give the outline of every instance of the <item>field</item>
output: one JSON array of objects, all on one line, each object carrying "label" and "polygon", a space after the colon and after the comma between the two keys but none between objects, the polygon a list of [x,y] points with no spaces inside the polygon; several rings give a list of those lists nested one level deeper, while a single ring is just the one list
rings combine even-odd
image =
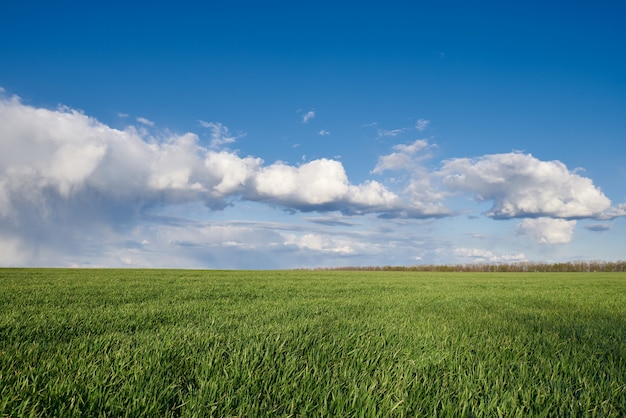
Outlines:
[{"label": "field", "polygon": [[62,270],[0,269],[0,416],[408,416],[626,416],[626,273],[468,273],[331,271]]}]

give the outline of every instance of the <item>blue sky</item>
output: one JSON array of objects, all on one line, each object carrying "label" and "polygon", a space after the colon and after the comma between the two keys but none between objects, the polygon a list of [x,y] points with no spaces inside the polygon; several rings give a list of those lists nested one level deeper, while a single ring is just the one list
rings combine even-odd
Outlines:
[{"label": "blue sky", "polygon": [[143,2],[55,2],[10,2],[2,6],[4,18],[0,33],[0,265],[219,268],[278,268],[530,261],[619,260],[626,258],[626,188],[626,7],[620,2],[382,2],[375,4],[356,2]]}]

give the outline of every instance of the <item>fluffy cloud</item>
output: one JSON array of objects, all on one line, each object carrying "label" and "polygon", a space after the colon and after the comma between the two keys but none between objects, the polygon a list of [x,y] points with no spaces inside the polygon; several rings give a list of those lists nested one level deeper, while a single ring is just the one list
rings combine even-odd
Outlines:
[{"label": "fluffy cloud", "polygon": [[598,219],[608,220],[613,219],[617,217],[621,217],[626,216],[626,203],[622,203],[614,207],[609,208],[603,212],[599,217],[598,215]]},{"label": "fluffy cloud", "polygon": [[509,153],[488,155],[476,159],[460,158],[445,161],[439,174],[444,177],[444,182],[451,190],[473,193],[478,201],[493,201],[494,205],[487,215],[498,219],[529,217],[546,217],[572,219],[591,217],[599,218],[610,206],[610,201],[590,180],[571,171],[560,161],[540,161],[529,154]]},{"label": "fluffy cloud", "polygon": [[[75,110],[64,108],[55,110],[41,109],[23,105],[18,98],[0,101],[0,128],[3,140],[0,144],[0,200],[3,204],[0,214],[6,219],[11,212],[19,214],[19,199],[37,202],[43,207],[53,199],[69,201],[82,194],[97,194],[105,200],[138,201],[140,205],[203,200],[210,207],[222,207],[225,199],[239,195],[254,201],[266,201],[289,208],[307,210],[344,210],[355,213],[397,209],[401,204],[398,196],[372,180],[359,185],[351,185],[342,164],[336,160],[318,159],[296,167],[280,162],[265,166],[260,158],[241,157],[232,151],[203,148],[195,134],[174,135],[159,140],[131,127],[124,130],[113,129]],[[201,122],[212,131],[211,148],[230,143],[234,140],[227,127],[215,122]]]},{"label": "fluffy cloud", "polygon": [[296,167],[279,162],[259,169],[245,195],[246,199],[266,202],[305,211],[316,210],[339,210],[345,213],[395,212],[406,208],[399,196],[385,188],[382,184],[374,181],[369,181],[359,185],[351,185],[345,172],[343,165],[338,161],[326,159],[318,159]]},{"label": "fluffy cloud", "polygon": [[[306,258],[308,253],[323,255],[337,265],[344,256],[367,264],[374,253],[393,262],[396,253],[398,264],[415,255],[416,247],[434,246],[432,238],[417,242],[414,237],[404,237],[404,225],[419,219],[452,215],[444,202],[451,192],[470,193],[495,203],[488,215],[494,218],[530,217],[520,224],[518,232],[544,243],[563,243],[571,240],[576,218],[609,219],[626,214],[626,204],[611,208],[609,200],[588,179],[568,170],[561,162],[542,162],[529,155],[515,154],[488,155],[477,159],[447,160],[437,172],[427,167],[433,145],[424,140],[394,146],[390,154],[381,156],[371,173],[398,177],[351,183],[341,161],[323,158],[296,165],[279,162],[268,164],[253,156],[243,157],[225,147],[239,138],[218,122],[199,122],[212,133],[210,144],[205,147],[193,132],[179,135],[130,126],[123,130],[115,129],[71,108],[45,109],[25,105],[17,98],[0,98],[0,265],[68,265],[57,261],[61,259],[83,265],[81,259],[89,259],[92,265],[142,265],[252,267],[259,265],[273,267],[265,260],[269,254],[301,257],[293,265],[316,265],[320,259]],[[388,228],[377,238],[357,231],[346,221],[318,221],[314,227],[277,231],[275,226],[194,224],[176,221],[157,215],[187,205],[216,211],[232,205],[238,200],[245,201],[236,205],[275,206],[289,211],[360,215],[358,222],[375,219]],[[517,256],[461,251],[456,256],[474,260],[517,260]],[[331,230],[346,227],[356,231],[335,236]],[[248,265],[225,263],[229,259],[250,261]],[[437,256],[435,247],[421,253]],[[79,254],[74,261],[66,255]],[[400,251],[393,253],[391,243]]]},{"label": "fluffy cloud", "polygon": [[443,191],[438,190],[433,186],[433,182],[438,179],[424,167],[424,162],[432,157],[429,150],[435,146],[424,140],[419,139],[410,144],[400,144],[393,146],[393,153],[379,157],[377,164],[371,173],[381,174],[387,171],[405,171],[409,173],[407,183],[404,189],[404,194],[410,206],[409,210],[404,213],[404,217],[421,217],[430,216],[437,217],[451,215],[450,211],[442,202],[446,195]]},{"label": "fluffy cloud", "polygon": [[337,160],[321,159],[295,166],[279,162],[265,166],[260,158],[244,157],[218,147],[231,143],[236,139],[225,126],[214,122],[200,122],[213,131],[210,147],[203,147],[195,134],[172,135],[157,138],[131,126],[123,130],[114,129],[78,111],[64,107],[51,110],[24,105],[18,98],[0,99],[0,229],[4,238],[0,244],[8,254],[17,252],[21,243],[31,243],[41,255],[44,248],[65,248],[73,243],[83,242],[81,236],[98,236],[131,227],[153,208],[199,201],[211,209],[222,209],[238,198],[268,203],[296,211],[340,211],[347,214],[377,213],[392,216],[402,213],[424,216],[419,207],[404,202],[399,196],[376,181],[366,181],[361,184],[351,184],[342,164]]},{"label": "fluffy cloud", "polygon": [[518,226],[518,234],[525,235],[537,242],[551,244],[564,244],[572,241],[573,232],[577,222],[573,220],[555,219],[542,217],[544,218],[524,219]]}]

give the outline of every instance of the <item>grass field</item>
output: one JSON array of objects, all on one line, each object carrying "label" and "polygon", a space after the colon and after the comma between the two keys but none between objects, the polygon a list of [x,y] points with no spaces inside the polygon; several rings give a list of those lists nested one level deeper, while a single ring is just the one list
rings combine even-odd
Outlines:
[{"label": "grass field", "polygon": [[261,271],[91,270],[0,269],[0,416],[12,416],[548,416],[626,416],[626,273],[421,273],[349,271]]}]

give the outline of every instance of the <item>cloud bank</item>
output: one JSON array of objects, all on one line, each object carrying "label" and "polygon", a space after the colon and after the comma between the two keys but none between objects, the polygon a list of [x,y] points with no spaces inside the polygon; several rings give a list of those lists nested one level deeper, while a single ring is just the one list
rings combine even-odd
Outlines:
[{"label": "cloud bank", "polygon": [[[625,205],[614,206],[592,181],[570,170],[560,161],[541,161],[528,154],[514,153],[445,160],[435,169],[431,163],[435,145],[423,139],[393,146],[391,154],[380,156],[371,173],[382,178],[353,184],[341,162],[323,157],[296,166],[280,161],[268,164],[256,156],[241,156],[230,148],[242,135],[234,135],[222,123],[199,121],[201,127],[211,130],[210,144],[204,146],[196,134],[149,133],[143,126],[115,129],[68,106],[50,110],[26,105],[17,97],[0,99],[0,265],[57,264],[54,257],[75,254],[107,264],[105,253],[130,265],[139,260],[145,265],[178,265],[175,259],[162,254],[196,254],[199,268],[206,254],[239,254],[248,260],[284,252],[311,253],[342,257],[354,257],[394,250],[390,245],[406,248],[426,244],[422,241],[390,239],[389,230],[378,232],[385,237],[386,246],[373,239],[355,235],[329,236],[328,231],[288,229],[282,233],[273,228],[225,225],[190,224],[152,215],[159,209],[199,203],[209,211],[219,211],[243,201],[298,213],[318,212],[346,216],[379,217],[387,220],[434,219],[456,215],[447,205],[447,199],[458,194],[471,194],[478,200],[494,203],[485,216],[495,219],[521,219],[517,234],[545,244],[562,244],[571,241],[578,218],[609,219],[626,214]],[[482,260],[507,259],[484,250],[450,250],[455,256]],[[353,223],[334,218],[334,227],[353,228]],[[141,125],[154,126],[153,122],[141,117],[134,119]],[[419,119],[416,130],[423,131],[429,122]],[[316,116],[312,111],[303,116],[303,123]],[[589,231],[609,230],[605,224]],[[388,131],[385,136],[392,137],[396,132]]]}]

